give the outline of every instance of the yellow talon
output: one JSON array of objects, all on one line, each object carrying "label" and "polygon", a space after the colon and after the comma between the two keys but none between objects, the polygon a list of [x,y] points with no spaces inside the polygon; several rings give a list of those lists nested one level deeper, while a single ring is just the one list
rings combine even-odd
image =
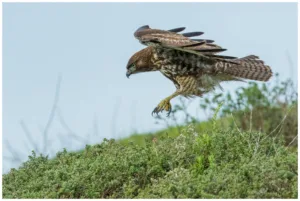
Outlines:
[{"label": "yellow talon", "polygon": [[169,116],[171,112],[172,107],[170,103],[170,100],[169,99],[166,99],[162,100],[154,110],[153,109],[152,115],[154,114],[158,114],[158,113],[163,111],[164,110],[168,112],[167,116]]}]

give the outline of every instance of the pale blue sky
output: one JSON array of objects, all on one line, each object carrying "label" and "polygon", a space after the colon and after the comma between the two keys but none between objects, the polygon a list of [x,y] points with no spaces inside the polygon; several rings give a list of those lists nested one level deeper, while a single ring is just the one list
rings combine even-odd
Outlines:
[{"label": "pale blue sky", "polygon": [[[129,135],[134,129],[140,132],[159,129],[150,113],[160,100],[171,94],[175,89],[172,83],[158,72],[139,74],[127,79],[125,75],[125,67],[130,56],[143,47],[133,36],[133,32],[140,26],[147,24],[153,28],[168,29],[186,26],[188,31],[205,31],[203,38],[215,40],[217,44],[229,50],[225,54],[240,57],[252,54],[257,55],[273,68],[273,72],[279,72],[283,79],[290,77],[297,83],[297,3],[292,3],[25,3],[3,3],[3,140],[9,141],[22,155],[25,160],[30,151],[24,144],[28,142],[18,121],[24,120],[37,143],[42,144],[41,130],[45,127],[53,102],[56,81],[59,74],[63,76],[59,104],[67,123],[77,134],[87,138],[87,133],[92,133],[94,128],[93,123],[98,122],[99,136],[89,135],[90,144],[100,142],[103,137],[121,137]],[[72,150],[82,148],[82,144],[73,142],[65,135],[65,131],[55,118],[49,134],[52,141],[53,153],[65,146]],[[290,69],[287,57],[287,50],[290,54],[291,59],[294,64],[294,69]],[[236,87],[237,83],[224,85],[225,92]],[[15,165],[4,160],[4,170]],[[3,145],[3,156],[10,156],[10,152]],[[192,104],[189,109],[193,114],[196,110],[196,104]],[[119,105],[114,123],[112,123],[116,105]],[[178,98],[171,102],[176,103]]]}]

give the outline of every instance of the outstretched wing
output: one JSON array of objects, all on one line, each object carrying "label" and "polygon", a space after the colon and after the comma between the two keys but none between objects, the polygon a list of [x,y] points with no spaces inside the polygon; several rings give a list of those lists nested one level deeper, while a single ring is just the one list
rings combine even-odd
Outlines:
[{"label": "outstretched wing", "polygon": [[149,46],[159,46],[174,49],[191,53],[201,56],[209,58],[213,58],[219,60],[230,59],[234,59],[235,57],[216,55],[215,54],[226,50],[215,44],[213,44],[214,40],[200,39],[192,39],[189,37],[199,36],[203,34],[203,32],[193,32],[178,34],[185,29],[185,27],[175,28],[170,30],[166,30],[152,29],[147,25],[146,25],[139,28],[133,35],[143,44]]}]

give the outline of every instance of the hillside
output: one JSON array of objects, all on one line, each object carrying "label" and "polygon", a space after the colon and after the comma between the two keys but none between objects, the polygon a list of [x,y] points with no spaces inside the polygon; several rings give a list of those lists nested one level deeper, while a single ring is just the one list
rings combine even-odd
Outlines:
[{"label": "hillside", "polygon": [[[282,82],[283,87],[276,86],[272,89],[268,89],[264,85],[260,88],[257,84],[253,84],[237,93],[237,98],[233,99],[228,95],[217,95],[209,99],[204,99],[205,103],[200,105],[204,111],[208,105],[214,113],[213,117],[203,123],[186,113],[186,122],[180,125],[168,126],[164,130],[154,133],[135,134],[128,138],[119,140],[105,140],[100,144],[91,146],[87,145],[85,149],[79,152],[59,152],[53,160],[43,156],[38,156],[33,152],[28,161],[23,164],[19,169],[13,169],[7,174],[3,175],[3,198],[297,198],[298,163],[297,158],[297,135],[298,131],[297,94],[287,95],[288,84]],[[174,120],[176,113],[185,112],[186,106],[176,104],[170,118]]]},{"label": "hillside", "polygon": [[220,128],[210,132],[196,132],[192,125],[184,129],[180,135],[174,138],[165,135],[145,142],[145,146],[140,146],[133,143],[126,144],[111,140],[106,140],[100,144],[86,147],[82,152],[72,153],[65,151],[58,153],[56,158],[50,160],[45,157],[32,155],[29,160],[18,170],[13,169],[7,175],[3,175],[3,198],[10,198],[297,198],[297,153],[284,146],[283,138],[275,138],[259,132],[243,132],[236,130],[226,131]]}]

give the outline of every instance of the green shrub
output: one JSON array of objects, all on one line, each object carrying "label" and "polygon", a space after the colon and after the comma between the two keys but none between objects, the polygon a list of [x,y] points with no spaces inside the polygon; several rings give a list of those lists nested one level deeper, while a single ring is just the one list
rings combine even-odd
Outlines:
[{"label": "green shrub", "polygon": [[[274,136],[283,135],[287,146],[298,134],[298,101],[297,92],[293,83],[290,79],[280,82],[278,74],[275,74],[275,83],[264,83],[250,82],[246,87],[240,87],[233,93],[229,92],[225,93],[207,94],[203,98],[199,98],[199,106],[202,110],[200,111],[211,115],[215,113],[216,108],[222,103],[222,107],[218,113],[221,118],[217,121],[218,126],[229,128],[233,129],[233,128],[237,127],[243,131],[258,131],[272,134]],[[174,106],[174,109],[169,120],[160,116],[157,117],[157,123],[165,123],[168,128],[173,124],[173,129],[178,135],[183,125],[178,123],[178,116],[180,115],[184,117],[184,125],[192,123],[196,124],[196,130],[211,129],[213,125],[208,122],[200,122],[197,117],[190,114],[186,111],[190,102],[180,99],[180,103]],[[294,140],[291,145],[297,147],[297,140]],[[234,122],[232,120],[234,116]]]},{"label": "green shrub", "polygon": [[229,130],[216,127],[212,132],[197,132],[192,125],[184,128],[178,137],[173,138],[165,134],[155,139],[145,141],[145,146],[139,146],[133,143],[124,144],[113,140],[106,140],[102,143],[92,146],[87,146],[82,152],[70,153],[65,150],[57,154],[56,158],[51,159],[33,154],[18,170],[13,169],[7,174],[3,176],[3,198],[10,198],[297,198],[297,154],[284,146],[283,139],[258,132],[242,132],[237,129]]}]

